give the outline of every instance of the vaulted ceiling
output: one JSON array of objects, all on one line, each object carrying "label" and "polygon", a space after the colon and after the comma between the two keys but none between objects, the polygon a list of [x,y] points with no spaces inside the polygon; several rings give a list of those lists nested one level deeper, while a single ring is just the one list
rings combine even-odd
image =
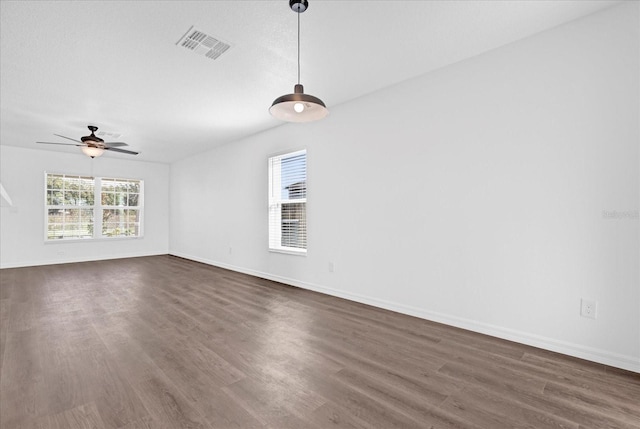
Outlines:
[{"label": "vaulted ceiling", "polygon": [[[4,1],[0,2],[0,144],[47,150],[79,152],[74,146],[37,146],[36,141],[65,142],[53,133],[78,138],[88,134],[87,124],[94,124],[141,153],[134,159],[168,163],[282,124],[267,113],[275,97],[292,92],[297,79],[296,14],[289,9],[288,1]],[[309,9],[301,15],[301,80],[306,92],[322,98],[329,108],[402,81],[482,53],[611,6],[618,1],[524,1],[379,1],[311,0]],[[232,46],[215,61],[176,44],[192,27]],[[132,159],[129,155],[109,153],[104,156]]]}]

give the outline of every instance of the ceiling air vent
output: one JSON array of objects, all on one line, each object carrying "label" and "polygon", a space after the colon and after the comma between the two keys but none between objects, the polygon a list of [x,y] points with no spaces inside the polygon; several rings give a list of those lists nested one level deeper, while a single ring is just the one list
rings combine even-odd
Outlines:
[{"label": "ceiling air vent", "polygon": [[181,46],[198,54],[214,60],[218,58],[231,47],[230,45],[215,38],[203,32],[196,29],[192,26],[186,33],[177,43],[178,46]]},{"label": "ceiling air vent", "polygon": [[98,137],[101,138],[106,141],[114,141],[120,138],[121,134],[120,133],[116,133],[101,131],[99,131],[94,134]]}]

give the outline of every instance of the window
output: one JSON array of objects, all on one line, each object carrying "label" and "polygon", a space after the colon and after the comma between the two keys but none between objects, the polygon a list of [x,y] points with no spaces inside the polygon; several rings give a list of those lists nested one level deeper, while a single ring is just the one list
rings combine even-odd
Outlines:
[{"label": "window", "polygon": [[45,173],[46,181],[46,240],[87,239],[118,237],[142,237],[143,184],[142,180],[103,178]]},{"label": "window", "polygon": [[140,203],[141,181],[136,180],[118,179],[111,179],[105,178],[101,180],[102,226],[102,236],[107,237],[140,236]]},{"label": "window", "polygon": [[95,194],[93,177],[61,175],[48,174],[46,182],[47,230],[47,239],[74,239],[91,238],[93,234],[94,195]]},{"label": "window", "polygon": [[274,250],[294,252],[302,254],[306,253],[307,241],[306,202],[307,198],[306,149],[269,158],[269,249]]}]

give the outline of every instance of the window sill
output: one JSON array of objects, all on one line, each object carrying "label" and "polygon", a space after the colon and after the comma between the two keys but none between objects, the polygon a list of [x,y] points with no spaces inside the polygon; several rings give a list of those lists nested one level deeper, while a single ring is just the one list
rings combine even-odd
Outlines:
[{"label": "window sill", "polygon": [[296,250],[279,249],[269,248],[269,252],[272,253],[289,254],[287,255],[301,256],[306,257],[307,255],[307,250],[296,251]]},{"label": "window sill", "polygon": [[52,244],[73,243],[78,243],[83,242],[81,243],[99,242],[118,241],[129,240],[133,240],[144,239],[143,235],[138,237],[112,237],[90,238],[64,239],[46,240],[45,238],[44,245]]}]

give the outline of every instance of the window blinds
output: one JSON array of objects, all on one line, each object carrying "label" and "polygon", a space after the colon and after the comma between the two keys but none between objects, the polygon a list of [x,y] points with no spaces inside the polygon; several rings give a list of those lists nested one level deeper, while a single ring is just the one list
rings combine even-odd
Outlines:
[{"label": "window blinds", "polygon": [[269,158],[269,248],[273,250],[279,250],[299,252],[305,252],[307,247],[307,226],[306,215],[307,181],[306,149]]}]

